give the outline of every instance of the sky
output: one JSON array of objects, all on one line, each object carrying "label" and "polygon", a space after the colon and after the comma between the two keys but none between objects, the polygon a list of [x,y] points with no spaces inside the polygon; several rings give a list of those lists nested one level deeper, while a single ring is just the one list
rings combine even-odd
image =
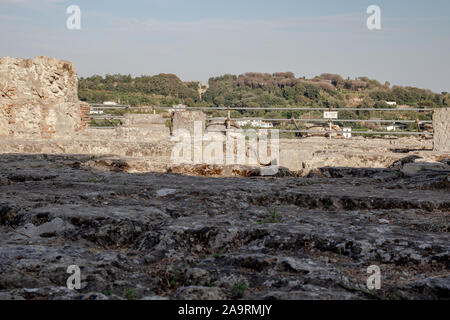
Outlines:
[{"label": "sky", "polygon": [[[42,55],[72,61],[79,76],[114,74],[151,75],[162,73],[176,73],[182,80],[207,82],[210,77],[226,74],[241,74],[247,72],[294,72],[297,77],[313,77],[322,73],[336,73],[346,77],[365,76],[393,84],[431,89],[436,92],[450,91],[450,0],[418,0],[275,0],[131,0],[127,1],[95,0],[0,0],[0,56],[28,58]],[[65,24],[70,15],[65,11],[69,5],[78,5],[81,10],[81,30],[69,30]],[[366,12],[369,5],[378,5],[381,10],[381,30],[368,30],[366,22],[370,15]]]}]

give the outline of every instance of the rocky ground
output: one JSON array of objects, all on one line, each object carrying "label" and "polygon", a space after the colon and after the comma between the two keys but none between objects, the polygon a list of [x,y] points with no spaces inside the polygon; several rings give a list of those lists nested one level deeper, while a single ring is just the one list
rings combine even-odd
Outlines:
[{"label": "rocky ground", "polygon": [[[313,169],[305,178],[285,171],[280,177],[206,177],[185,174],[211,173],[211,168],[198,167],[186,172],[176,168],[167,173],[127,173],[122,162],[103,162],[103,168],[92,166],[92,162],[101,163],[92,155],[44,155],[2,154],[0,158],[0,299],[338,299],[450,299],[449,247],[450,177],[449,159],[444,158],[431,165],[420,162],[420,158],[407,156],[384,169],[330,167]],[[66,286],[68,265],[77,265],[81,268],[82,286],[81,290],[69,290]],[[369,291],[366,286],[367,268],[377,264],[381,270],[381,290]]]}]

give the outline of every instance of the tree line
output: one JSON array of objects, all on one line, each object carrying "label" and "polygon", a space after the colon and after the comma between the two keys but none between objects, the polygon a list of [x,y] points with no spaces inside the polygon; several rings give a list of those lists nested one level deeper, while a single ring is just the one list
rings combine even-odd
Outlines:
[{"label": "tree line", "polygon": [[81,100],[99,103],[109,100],[119,101],[124,104],[166,106],[181,103],[194,107],[216,107],[220,106],[241,107],[279,107],[300,106],[323,107],[365,107],[392,108],[385,101],[394,101],[399,105],[419,106],[435,108],[450,107],[450,96],[448,92],[435,93],[430,90],[412,87],[392,86],[389,82],[381,83],[368,77],[346,78],[336,74],[325,73],[308,80],[304,77],[298,78],[291,72],[280,72],[271,74],[254,72],[237,75],[229,74],[209,79],[207,91],[199,82],[184,82],[173,74],[161,74],[153,76],[132,77],[131,75],[107,75],[103,77],[98,75],[79,79],[79,95]]}]

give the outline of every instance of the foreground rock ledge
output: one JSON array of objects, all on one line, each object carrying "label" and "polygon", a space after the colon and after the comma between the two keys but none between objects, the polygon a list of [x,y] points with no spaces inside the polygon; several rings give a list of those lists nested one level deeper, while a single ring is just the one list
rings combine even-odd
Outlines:
[{"label": "foreground rock ledge", "polygon": [[[0,292],[1,299],[337,299],[446,299],[450,298],[449,255],[449,213],[450,209],[449,170],[425,165],[419,169],[402,171],[411,160],[398,161],[389,168],[322,168],[308,177],[283,177],[215,178],[157,173],[128,173],[115,170],[105,171],[84,165],[93,159],[88,155],[0,155]],[[80,265],[82,272],[82,289],[74,292],[66,288],[67,266]],[[377,291],[366,290],[367,266],[379,265],[382,273],[382,289]],[[448,159],[442,159],[440,163],[448,165]]]}]

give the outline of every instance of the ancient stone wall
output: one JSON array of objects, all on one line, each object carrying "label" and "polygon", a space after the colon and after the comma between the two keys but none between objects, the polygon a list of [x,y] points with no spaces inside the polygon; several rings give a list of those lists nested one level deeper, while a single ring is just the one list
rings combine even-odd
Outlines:
[{"label": "ancient stone wall", "polygon": [[434,139],[434,150],[440,152],[450,152],[450,108],[442,108],[434,110],[433,117]]},{"label": "ancient stone wall", "polygon": [[130,113],[132,114],[127,114],[125,115],[123,120],[122,121],[122,125],[126,127],[155,127],[159,125],[165,126],[167,119],[165,119],[159,114],[134,114]]},{"label": "ancient stone wall", "polygon": [[0,137],[15,138],[42,138],[47,139],[55,137],[66,138],[71,137],[75,133],[87,127],[89,123],[89,105],[78,100],[78,80],[73,65],[69,62],[46,57],[36,57],[32,59],[17,59],[3,56],[0,60]]},{"label": "ancient stone wall", "polygon": [[136,142],[153,141],[162,139],[167,141],[170,140],[169,128],[165,125],[168,119],[163,118],[161,114],[126,114],[123,120],[121,120],[122,124],[114,130],[114,138],[121,141],[131,141]]},{"label": "ancient stone wall", "polygon": [[195,122],[201,122],[202,126],[201,132],[204,132],[205,128],[206,119],[206,115],[201,111],[186,111],[182,112],[174,112],[171,119],[171,125],[170,129],[172,136],[176,130],[180,129],[184,129],[188,131],[192,134],[194,133],[194,126]]}]

